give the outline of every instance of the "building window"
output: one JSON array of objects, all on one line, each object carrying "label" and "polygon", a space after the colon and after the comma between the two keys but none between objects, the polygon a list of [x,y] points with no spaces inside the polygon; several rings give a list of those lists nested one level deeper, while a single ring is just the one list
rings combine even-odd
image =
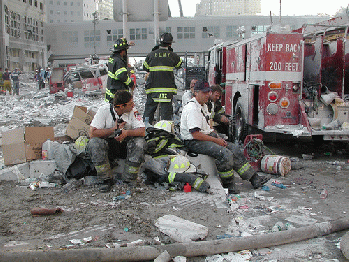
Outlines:
[{"label": "building window", "polygon": [[74,4],[74,2],[70,2],[72,3],[69,5],[73,6]]},{"label": "building window", "polygon": [[134,29],[130,29],[130,40],[136,40],[143,39],[147,39],[147,29],[145,28],[132,28]]},{"label": "building window", "polygon": [[32,3],[33,5],[32,0],[29,0],[29,4],[32,5]]},{"label": "building window", "polygon": [[57,1],[57,5],[59,6],[60,5],[60,1]]},{"label": "building window", "polygon": [[166,27],[166,32],[171,33],[171,27]]},{"label": "building window", "polygon": [[34,6],[37,7],[38,5],[37,0],[34,1]]},{"label": "building window", "polygon": [[237,38],[238,36],[237,29],[239,28],[236,26],[227,26],[226,29],[226,37],[229,38]]},{"label": "building window", "polygon": [[67,11],[64,11],[64,15],[67,15]]},{"label": "building window", "polygon": [[99,47],[100,45],[100,30],[96,30],[94,36],[94,31],[92,30],[85,30],[84,33],[84,44],[85,48],[93,48],[94,46]]},{"label": "building window", "polygon": [[53,5],[53,1],[52,0],[48,3],[51,5]]},{"label": "building window", "polygon": [[208,27],[203,27],[202,38],[207,38],[211,37],[218,38],[220,37],[220,30],[219,26],[210,26]]},{"label": "building window", "polygon": [[67,6],[67,2],[64,2],[64,6]]},{"label": "building window", "polygon": [[77,46],[78,40],[78,31],[63,31],[62,34],[63,39],[64,39],[69,43],[76,44]]},{"label": "building window", "polygon": [[268,27],[270,26],[267,25],[260,25],[256,26],[251,26],[251,35],[260,34],[266,32]]},{"label": "building window", "polygon": [[53,10],[50,10],[50,14],[53,14]]},{"label": "building window", "polygon": [[177,27],[177,39],[195,39],[195,27]]}]

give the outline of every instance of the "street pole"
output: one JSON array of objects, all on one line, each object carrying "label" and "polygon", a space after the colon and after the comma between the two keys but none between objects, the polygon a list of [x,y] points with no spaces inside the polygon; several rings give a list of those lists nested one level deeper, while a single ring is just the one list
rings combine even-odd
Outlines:
[{"label": "street pole", "polygon": [[126,37],[124,38],[129,39],[127,29],[127,12],[128,14],[127,5],[127,0],[122,0],[123,10],[123,37]]},{"label": "street pole", "polygon": [[93,37],[94,45],[94,53],[96,56],[96,25],[98,22],[98,12],[96,11],[92,13],[93,17],[94,17],[93,21],[94,27],[94,39]]},{"label": "street pole", "polygon": [[155,46],[157,43],[158,38],[159,40],[159,0],[154,0],[154,36]]}]

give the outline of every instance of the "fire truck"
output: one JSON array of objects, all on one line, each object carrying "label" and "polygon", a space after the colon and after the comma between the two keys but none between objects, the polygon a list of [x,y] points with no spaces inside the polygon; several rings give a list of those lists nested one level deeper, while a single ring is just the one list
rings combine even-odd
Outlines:
[{"label": "fire truck", "polygon": [[281,134],[287,138],[312,138],[316,140],[349,141],[349,78],[349,55],[348,26],[336,24],[332,26],[330,21],[326,23],[301,28],[292,32],[288,31],[280,27],[276,30],[271,28],[268,32],[238,41],[228,41],[215,45],[209,50],[208,79],[210,85],[218,84],[224,87],[225,93],[223,98],[226,112],[233,119],[229,128],[231,139],[243,141],[247,135],[260,132],[264,133]]}]

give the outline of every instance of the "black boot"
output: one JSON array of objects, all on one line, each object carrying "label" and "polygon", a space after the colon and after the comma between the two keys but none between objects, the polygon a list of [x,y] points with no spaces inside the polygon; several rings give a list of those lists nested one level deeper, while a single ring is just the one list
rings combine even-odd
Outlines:
[{"label": "black boot", "polygon": [[224,180],[223,185],[223,187],[228,189],[228,194],[239,194],[240,192],[240,190],[236,188],[235,182],[225,182]]},{"label": "black boot", "polygon": [[268,182],[269,178],[262,176],[264,177],[259,176],[258,174],[254,174],[250,180],[249,180],[254,188],[255,189],[256,189],[262,186],[267,182]]},{"label": "black boot", "polygon": [[107,179],[105,180],[104,180],[103,184],[101,184],[100,188],[99,186],[99,191],[102,193],[106,193],[111,191],[112,187],[114,184],[113,179]]}]

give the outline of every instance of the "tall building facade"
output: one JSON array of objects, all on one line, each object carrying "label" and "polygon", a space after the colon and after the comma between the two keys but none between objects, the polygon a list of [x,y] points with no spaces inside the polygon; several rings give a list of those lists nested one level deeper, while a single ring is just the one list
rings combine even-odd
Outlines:
[{"label": "tall building facade", "polygon": [[98,0],[46,0],[47,6],[47,23],[63,23],[80,22],[88,20],[93,20],[93,14],[97,9],[97,4]]},{"label": "tall building facade", "polygon": [[248,15],[255,15],[261,12],[261,0],[202,0],[198,5],[197,3],[196,12],[196,16],[227,16]]},{"label": "tall building facade", "polygon": [[99,0],[98,5],[98,7],[99,19],[103,20],[104,19],[113,19],[113,0]]},{"label": "tall building facade", "polygon": [[12,70],[15,68],[19,68],[24,71],[33,71],[39,66],[45,66],[47,62],[47,49],[45,35],[45,19],[46,15],[45,10],[45,0],[27,0],[23,1],[5,0],[0,0],[0,67],[8,68]]}]

